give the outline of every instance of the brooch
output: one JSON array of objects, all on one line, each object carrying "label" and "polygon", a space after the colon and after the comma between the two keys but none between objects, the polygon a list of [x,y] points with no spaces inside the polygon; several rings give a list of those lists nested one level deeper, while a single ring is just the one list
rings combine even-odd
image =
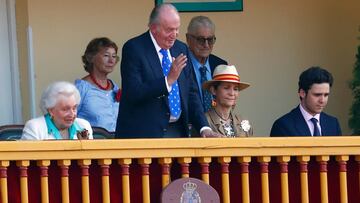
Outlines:
[{"label": "brooch", "polygon": [[85,139],[89,139],[89,133],[87,129],[83,129],[82,131],[77,131],[77,133],[76,134],[78,139],[80,140]]},{"label": "brooch", "polygon": [[241,122],[241,126],[244,131],[247,132],[249,131],[251,127],[249,121],[247,120],[242,120]]}]

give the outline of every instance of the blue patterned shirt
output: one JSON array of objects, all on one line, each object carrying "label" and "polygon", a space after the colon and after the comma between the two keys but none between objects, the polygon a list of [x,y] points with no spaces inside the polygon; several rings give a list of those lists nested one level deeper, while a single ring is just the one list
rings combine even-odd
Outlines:
[{"label": "blue patterned shirt", "polygon": [[[193,65],[194,73],[195,71],[195,76],[199,90],[199,95],[202,102],[203,102],[202,89],[201,78],[200,67],[204,66],[203,65],[200,63],[198,61],[195,57],[191,51],[190,50],[190,54],[189,54],[191,61]],[[204,65],[207,69],[206,74],[208,80],[211,80],[212,78],[209,61],[209,58],[207,58],[205,63]]]},{"label": "blue patterned shirt", "polygon": [[90,122],[92,127],[102,127],[111,132],[115,131],[118,113],[119,106],[119,102],[115,101],[115,96],[119,88],[112,80],[113,88],[112,90],[102,90],[90,83],[84,80],[75,79],[75,85],[78,89],[80,93],[81,99],[80,103],[78,107],[78,117],[85,119]]}]

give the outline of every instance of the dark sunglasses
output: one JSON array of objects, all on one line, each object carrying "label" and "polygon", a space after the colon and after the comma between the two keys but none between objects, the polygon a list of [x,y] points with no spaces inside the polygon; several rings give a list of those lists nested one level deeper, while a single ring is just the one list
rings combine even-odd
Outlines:
[{"label": "dark sunglasses", "polygon": [[189,34],[189,36],[190,36],[196,40],[197,42],[198,43],[202,45],[206,45],[205,44],[207,40],[208,45],[212,45],[216,42],[216,38],[215,36],[207,38],[203,37],[199,37],[192,35]]}]

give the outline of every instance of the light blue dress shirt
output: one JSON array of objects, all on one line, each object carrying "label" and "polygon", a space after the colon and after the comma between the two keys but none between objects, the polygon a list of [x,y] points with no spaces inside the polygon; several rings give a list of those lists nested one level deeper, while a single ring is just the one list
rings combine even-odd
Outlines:
[{"label": "light blue dress shirt", "polygon": [[[199,90],[200,97],[202,102],[203,102],[201,78],[201,74],[199,69],[203,66],[202,64],[198,62],[198,61],[195,57],[191,51],[189,53],[191,61],[193,65],[194,70],[197,83]],[[212,78],[211,71],[208,58],[207,59],[204,65],[206,66],[207,70],[206,74],[207,80],[211,80]]]},{"label": "light blue dress shirt", "polygon": [[75,85],[78,89],[80,93],[81,99],[80,103],[78,107],[78,117],[89,121],[92,127],[102,127],[111,132],[115,132],[119,106],[119,102],[115,101],[115,96],[119,88],[112,80],[113,88],[112,90],[102,90],[98,88],[92,84],[84,80],[75,79]]}]

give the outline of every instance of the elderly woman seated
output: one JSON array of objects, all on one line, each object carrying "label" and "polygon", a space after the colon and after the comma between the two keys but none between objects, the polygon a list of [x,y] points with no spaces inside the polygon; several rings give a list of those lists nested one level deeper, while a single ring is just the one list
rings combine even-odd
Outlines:
[{"label": "elderly woman seated", "polygon": [[213,95],[212,107],[206,114],[207,119],[212,130],[220,134],[224,137],[245,137],[253,135],[253,130],[248,120],[244,120],[239,116],[234,114],[233,109],[235,107],[237,98],[239,97],[239,91],[240,91],[250,86],[250,84],[246,83],[240,82],[240,78],[237,71],[235,66],[220,65],[215,68],[213,75],[213,79],[204,83],[202,88],[208,91]]},{"label": "elderly woman seated", "polygon": [[79,92],[75,86],[68,82],[56,82],[49,85],[43,93],[40,102],[40,107],[44,114],[43,116],[29,120],[25,125],[21,139],[24,140],[41,140],[54,139],[58,140],[63,139],[93,139],[92,129],[88,121],[76,117],[77,113],[77,107],[80,102],[80,96]]}]

